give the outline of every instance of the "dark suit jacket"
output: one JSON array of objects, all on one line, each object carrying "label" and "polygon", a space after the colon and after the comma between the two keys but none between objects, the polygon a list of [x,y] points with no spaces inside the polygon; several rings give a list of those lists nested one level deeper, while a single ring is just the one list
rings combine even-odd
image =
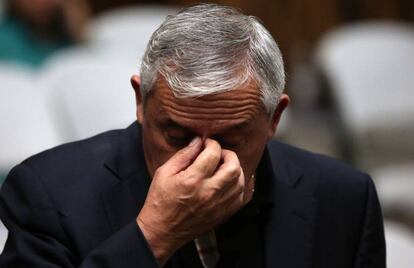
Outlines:
[{"label": "dark suit jacket", "polygon": [[[149,268],[158,266],[134,219],[143,205],[150,182],[142,151],[140,127],[135,123],[125,130],[111,131],[83,141],[67,144],[39,154],[26,160],[11,171],[0,191],[0,217],[9,230],[9,236],[4,250],[0,257],[0,268],[32,267],[91,267]],[[268,193],[275,205],[269,209],[264,228],[264,244],[265,267],[319,268],[364,267],[385,267],[385,245],[381,212],[374,185],[368,176],[327,157],[311,153],[277,142],[270,142],[261,165],[268,168]]]}]

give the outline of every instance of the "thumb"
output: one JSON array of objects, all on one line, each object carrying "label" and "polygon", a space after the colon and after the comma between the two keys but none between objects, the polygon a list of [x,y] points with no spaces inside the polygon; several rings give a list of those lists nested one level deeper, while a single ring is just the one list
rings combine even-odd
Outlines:
[{"label": "thumb", "polygon": [[194,160],[197,157],[201,150],[202,146],[202,140],[201,138],[197,136],[185,147],[176,152],[164,165],[165,169],[169,171],[171,173],[175,175],[176,174],[187,168]]}]

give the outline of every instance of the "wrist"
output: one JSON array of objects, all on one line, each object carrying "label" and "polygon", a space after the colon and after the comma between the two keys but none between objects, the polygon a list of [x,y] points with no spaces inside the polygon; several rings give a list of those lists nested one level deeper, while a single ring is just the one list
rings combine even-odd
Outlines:
[{"label": "wrist", "polygon": [[163,266],[174,253],[182,244],[177,241],[177,240],[172,238],[170,234],[166,231],[162,231],[161,232],[162,228],[156,227],[148,223],[139,216],[136,219],[137,224],[145,238],[151,250],[159,265]]}]

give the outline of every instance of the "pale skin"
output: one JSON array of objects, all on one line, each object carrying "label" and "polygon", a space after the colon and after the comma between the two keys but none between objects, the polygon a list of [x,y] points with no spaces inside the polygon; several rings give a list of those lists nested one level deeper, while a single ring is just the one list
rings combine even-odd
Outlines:
[{"label": "pale skin", "polygon": [[254,174],[263,153],[266,143],[275,133],[282,113],[289,103],[288,95],[281,95],[276,111],[271,117],[264,109],[256,83],[251,82],[240,88],[233,91],[191,99],[176,98],[163,80],[158,80],[144,104],[140,91],[140,76],[132,76],[131,81],[136,94],[137,110],[137,120],[142,126],[144,151],[146,162],[152,181],[145,203],[136,219],[138,225],[145,237],[158,263],[163,266],[174,253],[181,246],[215,227],[230,217],[252,199],[254,183],[250,178]]}]

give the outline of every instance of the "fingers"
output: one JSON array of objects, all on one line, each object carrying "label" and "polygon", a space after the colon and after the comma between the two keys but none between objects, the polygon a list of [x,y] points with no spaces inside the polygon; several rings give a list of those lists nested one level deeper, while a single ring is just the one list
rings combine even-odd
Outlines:
[{"label": "fingers", "polygon": [[254,179],[251,177],[246,178],[237,156],[234,152],[227,150],[222,150],[222,156],[223,162],[215,173],[208,181],[210,189],[214,189],[220,200],[220,206],[224,208],[225,218],[228,218],[249,202],[253,198],[254,188]]},{"label": "fingers", "polygon": [[[229,188],[229,187],[233,187],[239,182],[239,178],[242,174],[242,169],[238,158],[236,154],[232,151],[223,149],[221,152],[221,158],[223,162],[208,182],[213,185],[218,189],[225,190]],[[239,187],[244,187],[244,182],[240,182]],[[240,191],[243,189],[239,189]]]},{"label": "fingers", "polygon": [[246,196],[244,190],[246,187],[244,186],[245,182],[245,177],[242,170],[240,175],[237,179],[237,183],[226,190],[224,190],[220,199],[220,203],[219,207],[224,209],[217,211],[221,214],[220,217],[223,221],[225,221],[243,207],[247,202],[245,202]]},{"label": "fingers", "polygon": [[204,143],[204,147],[203,151],[199,154],[191,165],[187,168],[186,172],[197,178],[208,178],[213,175],[217,168],[219,164],[221,159],[222,151],[221,147],[217,141],[210,139],[206,139]]},{"label": "fingers", "polygon": [[200,152],[202,147],[202,141],[200,137],[195,137],[188,145],[180,150],[176,153],[162,166],[162,170],[167,170],[170,175],[174,175],[180,172],[188,167],[194,160]]},{"label": "fingers", "polygon": [[209,189],[211,195],[215,196],[219,206],[225,209],[226,218],[234,213],[244,205],[245,194],[244,196],[245,188],[245,177],[237,156],[234,152],[222,149],[222,160],[223,162],[212,177],[205,181],[206,189]]}]

